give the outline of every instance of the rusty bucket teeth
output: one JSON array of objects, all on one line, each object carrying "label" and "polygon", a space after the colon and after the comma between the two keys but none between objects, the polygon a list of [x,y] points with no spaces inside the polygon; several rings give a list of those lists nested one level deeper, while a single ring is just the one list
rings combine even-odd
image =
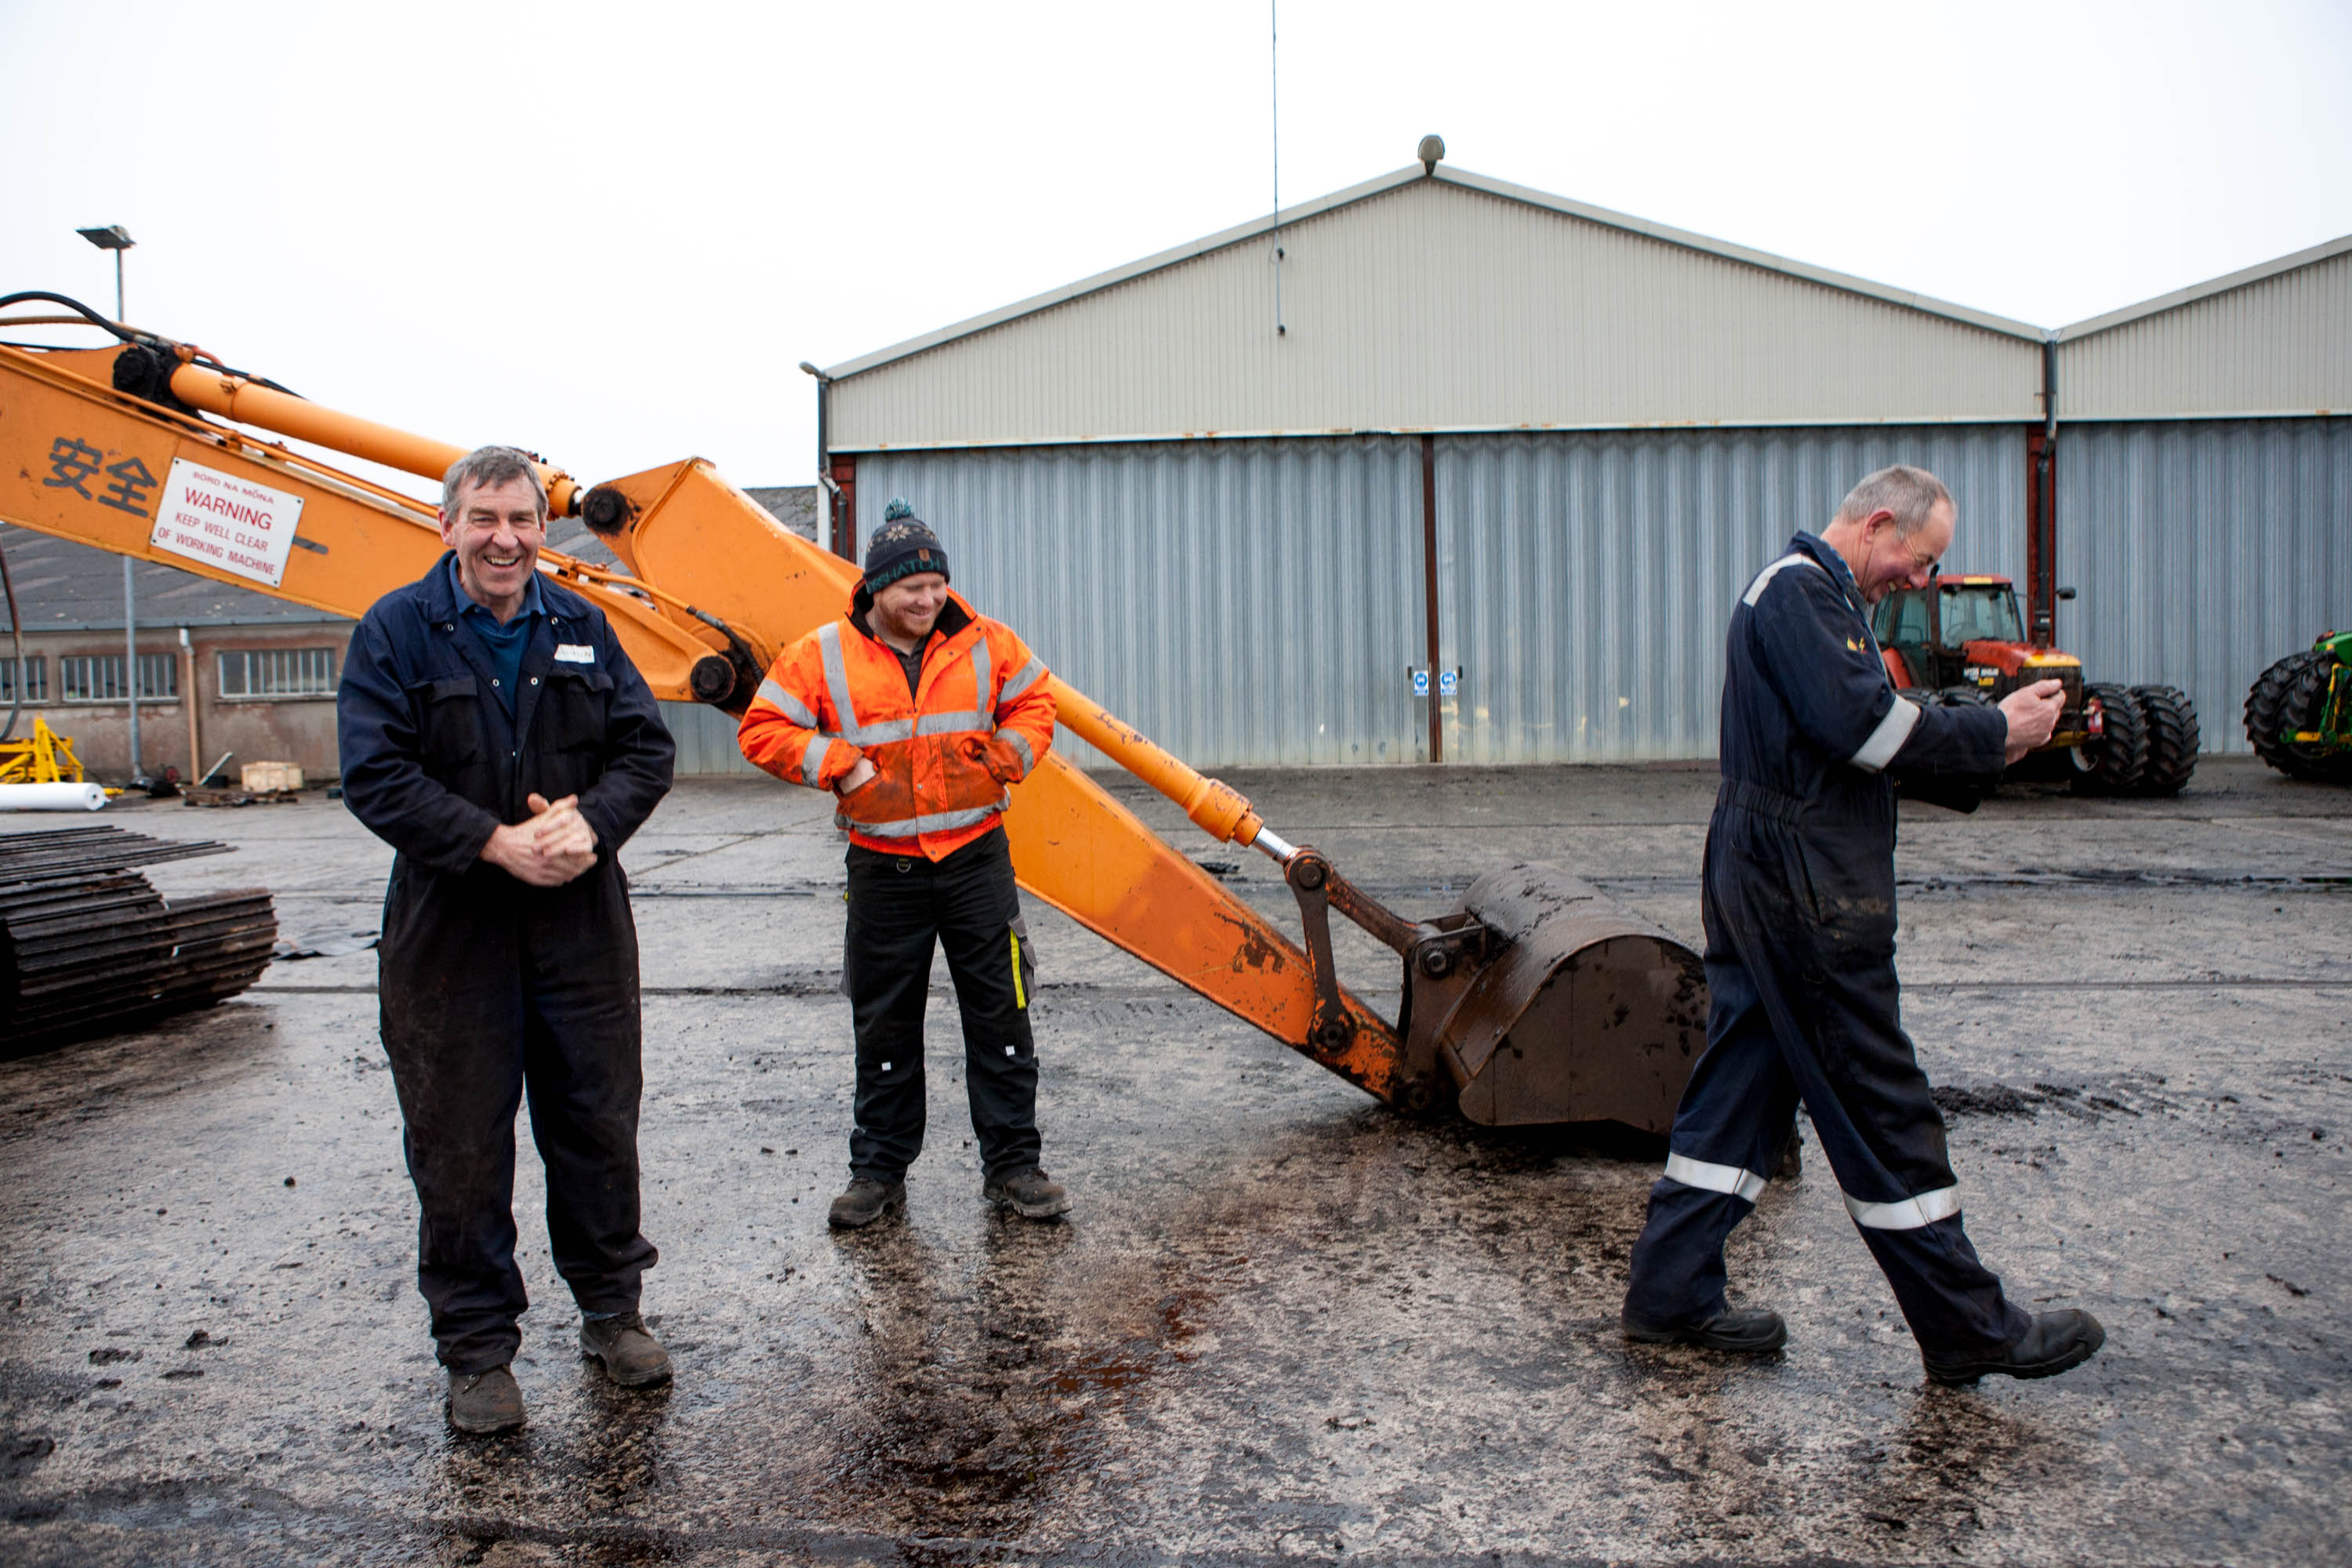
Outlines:
[{"label": "rusty bucket teeth", "polygon": [[1414,974],[1409,1016],[1415,1041],[1458,1086],[1460,1110],[1475,1123],[1507,1126],[1612,1121],[1653,1133],[1665,1134],[1706,1034],[1707,994],[1700,958],[1669,933],[1554,866],[1528,862],[1486,873],[1468,889],[1458,920],[1485,929],[1482,956],[1443,977]]}]

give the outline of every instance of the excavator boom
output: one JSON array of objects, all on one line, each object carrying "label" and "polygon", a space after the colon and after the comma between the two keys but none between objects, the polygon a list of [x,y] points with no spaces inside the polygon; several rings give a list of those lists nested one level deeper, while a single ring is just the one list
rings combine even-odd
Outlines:
[{"label": "excavator boom", "polygon": [[[1021,886],[1094,931],[1385,1101],[1422,1110],[1452,1100],[1480,1122],[1584,1120],[1578,1108],[1663,1131],[1693,1051],[1696,960],[1671,938],[1577,886],[1578,921],[1554,925],[1555,940],[1532,940],[1548,918],[1522,887],[1499,919],[1480,919],[1474,899],[1454,916],[1417,924],[1381,910],[1310,848],[1285,844],[1233,789],[1201,775],[1058,679],[1059,722],[1173,800],[1214,839],[1258,847],[1280,864],[1300,903],[1304,948],[1159,837],[1056,752],[1013,790],[1005,823]],[[356,618],[387,591],[422,576],[441,552],[435,509],[242,428],[253,426],[436,480],[465,449],[323,408],[173,342],[100,321],[122,342],[112,351],[31,350],[0,345],[0,516],[14,523]],[[699,458],[583,488],[559,468],[541,468],[554,510],[575,513],[613,550],[622,571],[543,551],[541,569],[604,611],[656,696],[741,710],[776,653],[840,613],[858,576],[853,564],[790,532]],[[1595,1063],[1570,1071],[1568,1051],[1538,1049],[1524,1091],[1497,1089],[1538,1042],[1524,1019],[1581,1016],[1598,986],[1609,993],[1617,1039],[1599,1078],[1622,1056],[1647,1089],[1593,1098]],[[1331,908],[1363,926],[1405,959],[1407,1013],[1394,1026],[1337,983],[1327,927]]]}]

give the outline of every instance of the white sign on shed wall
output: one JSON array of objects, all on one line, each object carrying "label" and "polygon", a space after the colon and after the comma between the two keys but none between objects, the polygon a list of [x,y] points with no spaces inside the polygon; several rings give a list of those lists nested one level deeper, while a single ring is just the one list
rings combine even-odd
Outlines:
[{"label": "white sign on shed wall", "polygon": [[153,547],[274,587],[279,585],[299,520],[303,499],[181,458],[173,459],[150,541]]}]

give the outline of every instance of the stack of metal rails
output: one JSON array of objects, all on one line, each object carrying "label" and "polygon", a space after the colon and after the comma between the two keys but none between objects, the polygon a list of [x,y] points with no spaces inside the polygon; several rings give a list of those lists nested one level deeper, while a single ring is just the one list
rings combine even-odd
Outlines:
[{"label": "stack of metal rails", "polygon": [[163,1016],[212,1005],[251,985],[270,961],[278,927],[268,890],[255,888],[166,901],[133,867],[229,852],[233,847],[215,841],[164,840],[106,826],[0,835],[0,1055],[11,1055],[147,1025]]}]

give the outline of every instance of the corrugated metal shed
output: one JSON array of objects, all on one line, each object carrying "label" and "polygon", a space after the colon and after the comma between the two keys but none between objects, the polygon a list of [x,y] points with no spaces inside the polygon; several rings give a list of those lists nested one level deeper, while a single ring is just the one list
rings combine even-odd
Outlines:
[{"label": "corrugated metal shed", "polygon": [[2344,238],[2065,328],[2059,336],[2059,405],[2062,420],[2127,420],[2352,413],[2352,236]]},{"label": "corrugated metal shed", "polygon": [[[1425,721],[1403,678],[1423,637],[1419,443],[1408,437],[1352,437],[1305,441],[1256,440],[891,453],[860,460],[860,490],[874,497],[903,496],[941,532],[960,593],[1023,636],[1056,673],[1199,766],[1412,762],[1425,743]],[[1066,736],[1059,742],[1080,765],[1100,765],[1092,751]]]},{"label": "corrugated metal shed", "polygon": [[2060,446],[2060,583],[2078,587],[2079,598],[2060,609],[2059,643],[2082,657],[2092,679],[2177,685],[2189,691],[2200,712],[2204,750],[2246,752],[2242,710],[2248,689],[2264,668],[2328,630],[2352,626],[2352,417],[2098,424],[2065,429]]},{"label": "corrugated metal shed", "polygon": [[1282,215],[1284,335],[1275,333],[1272,218],[1257,221],[833,369],[832,446],[841,451],[1285,434],[2029,420],[2039,415],[2042,330],[1443,166],[1430,176],[1415,166]]},{"label": "corrugated metal shed", "polygon": [[1951,489],[1959,515],[1951,568],[2022,577],[2026,482],[2021,438],[2011,426],[1570,434],[1446,438],[1438,443],[1442,664],[1464,668],[1461,697],[1445,706],[1445,758],[1470,763],[1587,763],[1706,757],[1715,754],[1727,626],[1735,599],[1797,530],[1820,531],[1860,476],[1896,461],[1929,468]]},{"label": "corrugated metal shed", "polygon": [[[1350,437],[897,452],[860,459],[860,485],[870,496],[905,496],[946,542],[961,593],[1018,630],[1060,675],[1198,766],[1426,762],[1426,710],[1407,673],[1425,659],[1418,438]],[[1462,696],[1445,704],[1446,758],[1472,762],[1614,761],[1712,755],[1726,625],[1736,595],[1797,529],[1820,529],[1856,478],[1892,461],[1923,463],[1946,479],[1962,512],[1957,565],[2015,575],[2021,571],[2025,478],[2022,436],[2012,426],[1527,434],[1436,439],[1442,667],[1467,668]],[[1101,760],[1066,735],[1065,752],[1089,767]]]}]

